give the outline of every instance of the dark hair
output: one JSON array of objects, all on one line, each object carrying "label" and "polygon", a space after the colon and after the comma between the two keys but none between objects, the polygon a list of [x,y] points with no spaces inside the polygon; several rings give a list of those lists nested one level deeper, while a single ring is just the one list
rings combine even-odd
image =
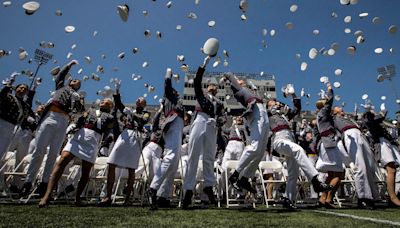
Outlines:
[{"label": "dark hair", "polygon": [[16,89],[20,87],[20,86],[24,86],[28,89],[29,88],[27,84],[23,83],[19,84],[14,88]]}]

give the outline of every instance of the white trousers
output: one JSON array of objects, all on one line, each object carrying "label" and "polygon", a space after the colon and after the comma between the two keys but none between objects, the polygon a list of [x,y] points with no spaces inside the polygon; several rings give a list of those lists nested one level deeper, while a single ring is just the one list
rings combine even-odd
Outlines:
[{"label": "white trousers", "polygon": [[359,129],[354,128],[344,131],[344,144],[351,159],[354,163],[355,167],[353,170],[354,174],[355,185],[358,197],[358,198],[375,199],[379,196],[377,186],[375,181],[376,177],[375,172],[376,168],[376,163],[373,154],[367,141],[361,134]]},{"label": "white trousers", "polygon": [[148,175],[148,180],[151,181],[158,168],[160,165],[161,159],[162,149],[158,144],[153,142],[150,142],[143,148],[142,153],[143,157],[140,158],[140,162],[144,160],[146,164],[143,164],[139,162],[139,165],[136,171],[136,175],[144,175],[142,176]]},{"label": "white trousers", "polygon": [[[15,129],[16,130],[14,139],[12,141],[9,147],[9,151],[16,151],[15,154],[15,162],[16,166],[19,164],[28,153],[29,152],[30,144],[34,136],[32,131],[28,129],[23,129],[17,126]],[[18,186],[21,184],[20,181],[20,177],[18,176],[14,176],[12,181],[12,185],[14,185]],[[14,170],[17,172],[22,172],[22,170]]]},{"label": "white trousers", "polygon": [[206,187],[215,185],[214,164],[216,152],[216,144],[217,140],[216,131],[217,130],[216,125],[215,119],[211,118],[206,114],[202,112],[199,112],[191,126],[188,147],[189,158],[184,181],[183,188],[186,190],[194,190],[196,185],[196,175],[198,170],[198,166],[200,158],[202,155],[203,167],[203,174],[204,182],[203,186]]},{"label": "white trousers", "polygon": [[225,150],[221,165],[224,170],[226,169],[226,162],[229,160],[238,160],[241,158],[244,148],[244,142],[235,140],[230,140],[227,145]]},{"label": "white trousers", "polygon": [[170,124],[167,130],[163,136],[165,141],[164,152],[164,156],[161,162],[156,171],[151,183],[150,187],[154,189],[159,190],[162,192],[165,190],[159,188],[166,186],[166,184],[162,185],[164,181],[167,183],[173,183],[174,176],[176,171],[178,167],[181,148],[182,140],[182,132],[184,124],[182,118],[176,117]]},{"label": "white trousers", "polygon": [[381,165],[384,167],[389,163],[393,162],[398,165],[400,161],[397,159],[399,152],[395,146],[391,144],[388,140],[382,137],[380,139],[381,155],[380,162],[381,160]]},{"label": "white trousers", "polygon": [[37,131],[34,148],[32,154],[32,158],[31,162],[28,167],[28,171],[25,183],[26,182],[32,182],[35,178],[37,174],[45,154],[49,145],[49,149],[47,155],[47,159],[43,171],[42,182],[48,183],[54,165],[57,157],[59,154],[66,134],[66,130],[68,126],[69,120],[68,116],[60,113],[49,111],[40,125]]},{"label": "white trousers", "polygon": [[13,138],[13,134],[15,126],[14,124],[9,123],[9,122],[2,119],[0,119],[0,161],[1,161],[7,152]]},{"label": "white trousers", "polygon": [[245,177],[250,178],[254,176],[259,164],[263,157],[265,152],[268,134],[269,134],[269,121],[266,109],[263,104],[258,103],[254,105],[253,111],[247,118],[247,124],[250,130],[250,144],[245,147],[242,155],[236,168],[236,171],[240,173],[240,175]]},{"label": "white trousers", "polygon": [[286,194],[289,199],[293,201],[296,199],[297,193],[297,181],[299,174],[299,168],[301,168],[307,177],[310,182],[314,176],[318,175],[318,172],[310,160],[307,156],[303,148],[288,138],[275,137],[273,144],[273,149],[280,154],[285,156],[287,165],[288,176],[286,188]]}]

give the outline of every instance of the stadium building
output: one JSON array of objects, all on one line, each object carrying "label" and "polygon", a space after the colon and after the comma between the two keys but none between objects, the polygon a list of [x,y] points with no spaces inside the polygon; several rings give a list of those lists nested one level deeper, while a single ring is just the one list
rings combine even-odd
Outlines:
[{"label": "stadium building", "polygon": [[[209,83],[218,85],[218,92],[217,96],[224,104],[228,111],[232,115],[237,115],[244,111],[244,107],[234,98],[229,82],[224,83],[223,85],[219,85],[219,82],[224,72],[205,72],[203,77],[202,84],[203,88],[206,89]],[[261,74],[238,73],[234,73],[238,78],[246,80],[248,85],[253,85],[257,88],[257,92],[260,97],[265,98],[276,98],[275,78],[274,75],[267,74],[259,75]],[[185,76],[184,82],[183,101],[186,110],[195,110],[195,105],[196,99],[194,89],[193,80],[196,74],[196,71],[189,71]]]}]

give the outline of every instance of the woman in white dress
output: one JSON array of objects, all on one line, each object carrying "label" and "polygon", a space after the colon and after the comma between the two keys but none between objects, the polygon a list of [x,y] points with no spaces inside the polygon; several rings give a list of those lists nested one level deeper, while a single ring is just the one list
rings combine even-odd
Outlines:
[{"label": "woman in white dress", "polygon": [[135,178],[135,171],[138,167],[142,149],[141,132],[143,132],[143,126],[148,122],[150,115],[146,110],[145,112],[146,101],[142,96],[136,100],[136,109],[132,110],[124,105],[121,101],[121,98],[119,92],[120,82],[116,82],[116,94],[114,94],[114,100],[116,108],[125,115],[124,129],[116,141],[108,159],[107,194],[105,198],[101,201],[100,206],[110,206],[112,201],[111,197],[114,183],[115,181],[115,171],[116,167],[124,168],[128,169],[128,177],[125,200],[124,204],[130,204],[130,196],[133,190],[133,186]]},{"label": "woman in white dress", "polygon": [[80,196],[87,184],[92,166],[95,162],[102,137],[112,137],[113,119],[115,118],[110,113],[113,103],[111,99],[104,99],[100,104],[100,110],[91,109],[83,114],[77,121],[76,126],[74,129],[76,131],[73,137],[68,141],[63,150],[59,159],[53,169],[46,193],[39,203],[39,208],[45,207],[48,203],[53,189],[57,184],[66,166],[76,157],[82,159],[82,172],[80,180],[78,184],[76,195],[75,205],[79,207],[82,203],[81,202]]}]

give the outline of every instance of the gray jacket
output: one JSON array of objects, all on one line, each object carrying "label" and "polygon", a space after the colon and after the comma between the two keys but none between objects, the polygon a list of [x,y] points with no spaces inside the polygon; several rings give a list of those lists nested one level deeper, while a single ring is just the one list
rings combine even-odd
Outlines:
[{"label": "gray jacket", "polygon": [[161,128],[163,132],[167,131],[170,124],[172,122],[177,118],[183,118],[184,113],[184,109],[182,101],[179,97],[174,94],[174,90],[172,86],[172,82],[170,77],[166,77],[168,78],[165,78],[164,87],[164,110],[163,110],[165,118],[162,124],[161,123]]},{"label": "gray jacket", "polygon": [[224,105],[223,107],[223,102],[221,101],[217,98],[216,97],[209,94],[205,95],[203,92],[202,83],[201,85],[202,80],[205,70],[205,68],[201,67],[199,67],[194,80],[194,88],[196,97],[196,101],[195,110],[203,112],[210,116],[212,118],[216,118],[223,115]]},{"label": "gray jacket", "polygon": [[331,89],[327,91],[327,100],[323,108],[318,112],[317,117],[317,125],[319,133],[321,137],[321,143],[322,141],[324,147],[327,148],[333,148],[337,146],[337,139],[335,130],[334,125],[333,117],[331,113],[332,108],[333,104],[333,98],[334,94],[332,89]]},{"label": "gray jacket", "polygon": [[227,74],[228,79],[231,83],[231,88],[234,94],[234,96],[237,100],[239,102],[246,108],[245,112],[242,115],[242,117],[245,117],[251,113],[253,109],[253,106],[257,103],[262,103],[262,99],[255,94],[251,92],[248,88],[241,87],[238,83],[236,79],[233,74]]},{"label": "gray jacket", "polygon": [[51,104],[55,105],[67,113],[76,112],[78,113],[84,111],[84,102],[83,97],[80,96],[79,93],[66,84],[65,86],[65,78],[68,73],[70,69],[70,65],[65,65],[63,68],[56,77],[55,80],[55,85],[56,83],[55,90],[56,88],[55,93],[52,99],[50,104]]}]

